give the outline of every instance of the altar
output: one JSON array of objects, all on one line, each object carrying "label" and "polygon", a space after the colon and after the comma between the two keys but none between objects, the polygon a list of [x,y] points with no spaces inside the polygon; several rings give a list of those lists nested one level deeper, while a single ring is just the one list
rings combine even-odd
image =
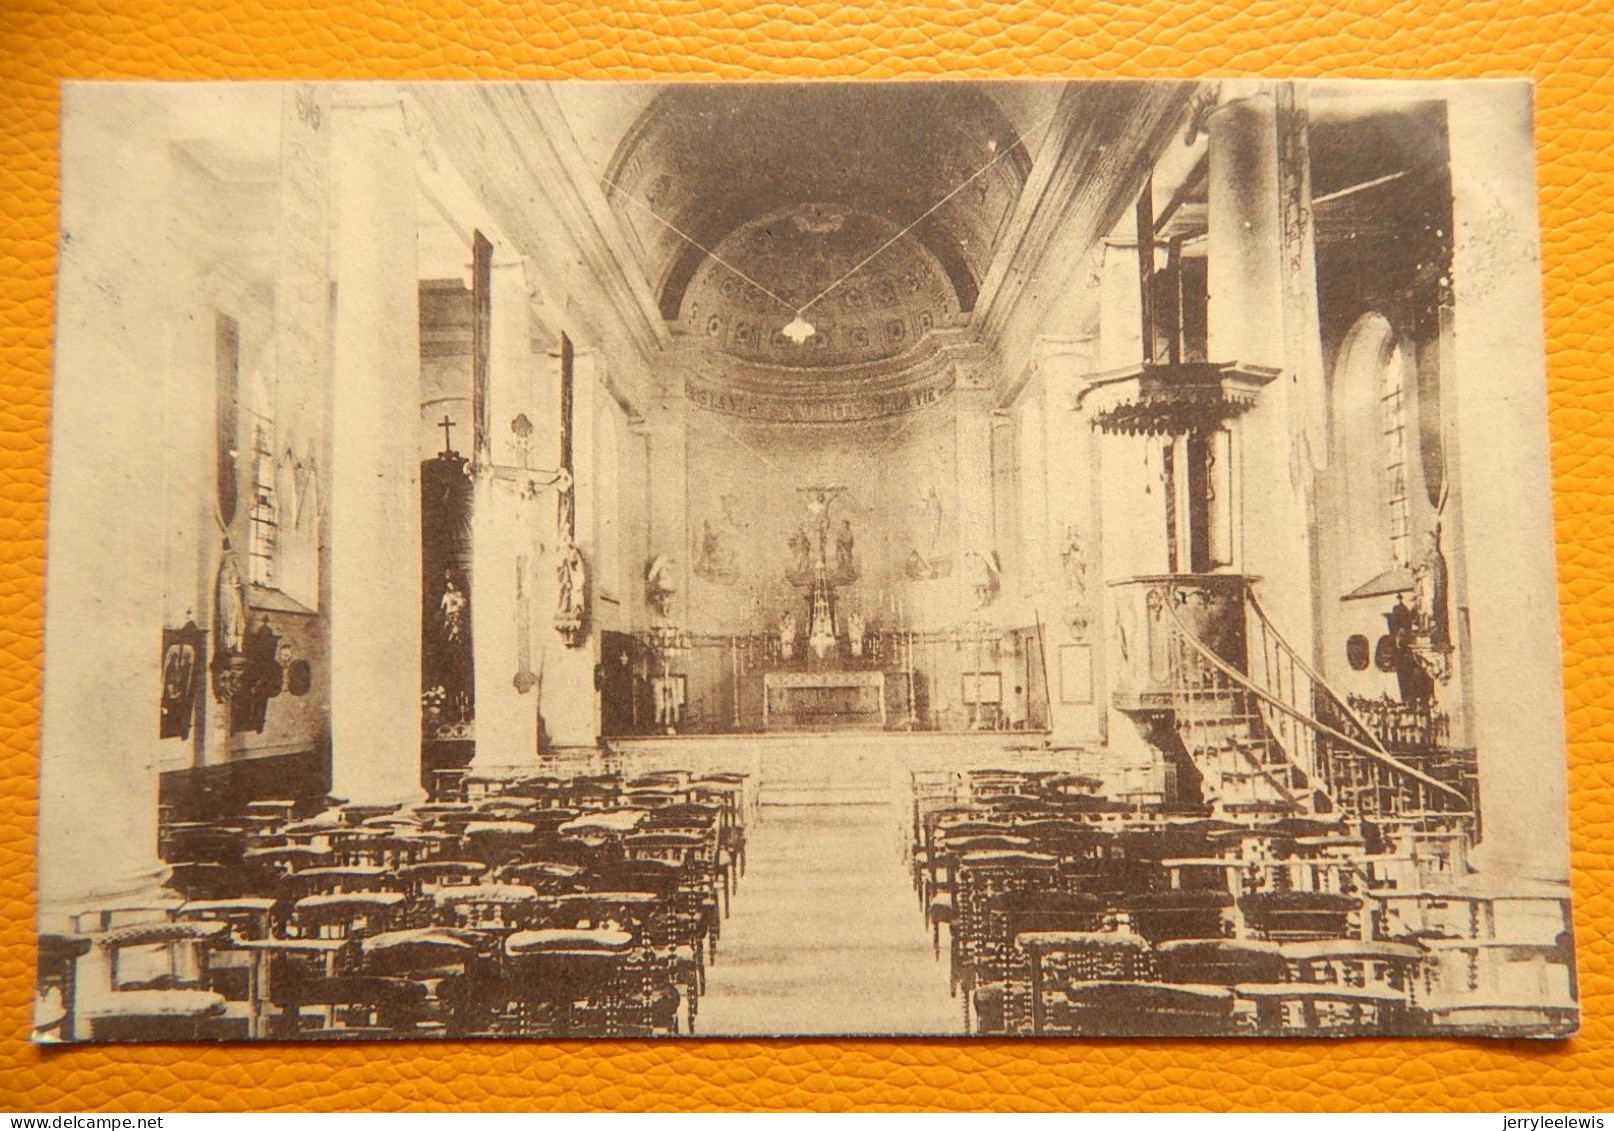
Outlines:
[{"label": "altar", "polygon": [[852,671],[771,671],[764,674],[762,725],[763,731],[870,729],[877,730],[885,728],[887,715],[885,672],[876,670]]}]

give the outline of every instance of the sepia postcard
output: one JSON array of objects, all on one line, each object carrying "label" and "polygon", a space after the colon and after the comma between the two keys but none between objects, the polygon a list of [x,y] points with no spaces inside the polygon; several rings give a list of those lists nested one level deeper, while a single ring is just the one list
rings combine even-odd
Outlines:
[{"label": "sepia postcard", "polygon": [[1578,1027],[1530,88],[1525,83],[1169,82],[69,84],[65,89],[42,740],[36,1042],[767,1036],[1570,1036]]}]

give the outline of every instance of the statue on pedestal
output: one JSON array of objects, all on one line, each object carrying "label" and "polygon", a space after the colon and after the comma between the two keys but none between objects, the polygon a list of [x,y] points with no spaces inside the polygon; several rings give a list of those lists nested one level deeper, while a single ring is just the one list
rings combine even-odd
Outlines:
[{"label": "statue on pedestal", "polygon": [[847,615],[847,631],[852,657],[861,659],[864,655],[865,625],[864,618],[860,612],[854,611]]},{"label": "statue on pedestal", "polygon": [[791,564],[787,569],[787,577],[793,585],[804,586],[811,584],[813,574],[812,541],[804,529],[798,528],[791,536],[788,542],[792,557]]},{"label": "statue on pedestal", "polygon": [[795,644],[797,633],[797,622],[794,612],[788,610],[781,619],[779,627],[779,641],[781,658],[787,661],[794,659]]},{"label": "statue on pedestal", "polygon": [[1447,564],[1441,549],[1441,531],[1438,525],[1427,536],[1427,544],[1424,554],[1412,567],[1415,588],[1414,607],[1417,635],[1426,639],[1429,646],[1438,650],[1450,648],[1450,628],[1448,594],[1449,581]]},{"label": "statue on pedestal", "polygon": [[1001,585],[996,551],[979,552],[970,550],[964,557],[965,580],[974,593],[978,608],[983,608],[991,604],[996,597]]},{"label": "statue on pedestal", "polygon": [[833,579],[836,584],[848,584],[856,580],[858,576],[854,561],[854,537],[849,520],[843,520],[836,538],[836,558]]},{"label": "statue on pedestal", "polygon": [[645,583],[645,598],[647,604],[663,621],[672,615],[673,600],[676,594],[676,560],[670,555],[662,554],[653,558],[646,570]]},{"label": "statue on pedestal", "polygon": [[1064,591],[1063,613],[1066,625],[1077,639],[1085,638],[1090,620],[1088,605],[1088,567],[1081,538],[1076,524],[1066,525],[1064,540],[1060,553]]},{"label": "statue on pedestal", "polygon": [[910,551],[904,565],[905,572],[911,580],[920,581],[933,580],[951,575],[953,563],[952,556],[942,552],[943,518],[943,504],[937,489],[933,486],[920,492],[917,506],[919,519],[915,533],[916,544]]},{"label": "statue on pedestal", "polygon": [[584,627],[586,608],[586,567],[580,548],[574,543],[569,543],[560,550],[556,566],[558,594],[554,624],[567,647],[577,647],[585,636]]},{"label": "statue on pedestal", "polygon": [[1427,536],[1427,547],[1422,557],[1413,564],[1414,603],[1411,611],[1412,627],[1412,655],[1430,680],[1444,682],[1450,679],[1452,650],[1448,588],[1449,580],[1447,564],[1441,549],[1441,531],[1438,525]]}]

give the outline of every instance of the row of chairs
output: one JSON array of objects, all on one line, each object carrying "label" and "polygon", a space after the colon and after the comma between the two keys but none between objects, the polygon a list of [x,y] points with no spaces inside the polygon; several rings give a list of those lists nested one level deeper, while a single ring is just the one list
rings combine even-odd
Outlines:
[{"label": "row of chairs", "polygon": [[[1421,949],[1414,943],[1376,939],[1365,893],[1373,878],[1359,832],[1341,822],[1285,815],[1246,824],[1167,814],[1105,800],[1094,777],[1043,771],[983,770],[958,774],[914,775],[912,848],[913,882],[938,947],[945,929],[955,990],[963,999],[966,1028],[985,1033],[1217,1033],[1247,1030],[1370,1029],[1401,1025],[1411,1007]],[[1318,965],[1307,948],[1328,949],[1334,961]]]},{"label": "row of chairs", "polygon": [[514,1035],[615,1036],[693,1032],[707,964],[716,958],[723,917],[744,869],[745,780],[740,774],[697,777],[674,771],[631,779],[602,775],[500,781],[413,807],[334,805],[310,815],[291,803],[260,803],[225,820],[166,823],[161,844],[172,869],[171,898],[85,910],[72,933],[48,938],[40,998],[58,1003],[42,1020],[43,1037],[152,1040],[228,1037],[315,1038]]}]

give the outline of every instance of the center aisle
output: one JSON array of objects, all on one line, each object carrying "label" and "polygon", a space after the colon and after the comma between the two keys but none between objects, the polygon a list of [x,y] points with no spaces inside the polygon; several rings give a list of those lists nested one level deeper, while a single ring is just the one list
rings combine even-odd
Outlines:
[{"label": "center aisle", "polygon": [[748,832],[747,869],[723,927],[716,963],[708,967],[707,993],[701,998],[695,1033],[706,1036],[777,1034],[960,1034],[963,1030],[963,1004],[949,994],[947,961],[937,961],[903,858],[899,816],[889,805],[839,805],[766,806]]}]

